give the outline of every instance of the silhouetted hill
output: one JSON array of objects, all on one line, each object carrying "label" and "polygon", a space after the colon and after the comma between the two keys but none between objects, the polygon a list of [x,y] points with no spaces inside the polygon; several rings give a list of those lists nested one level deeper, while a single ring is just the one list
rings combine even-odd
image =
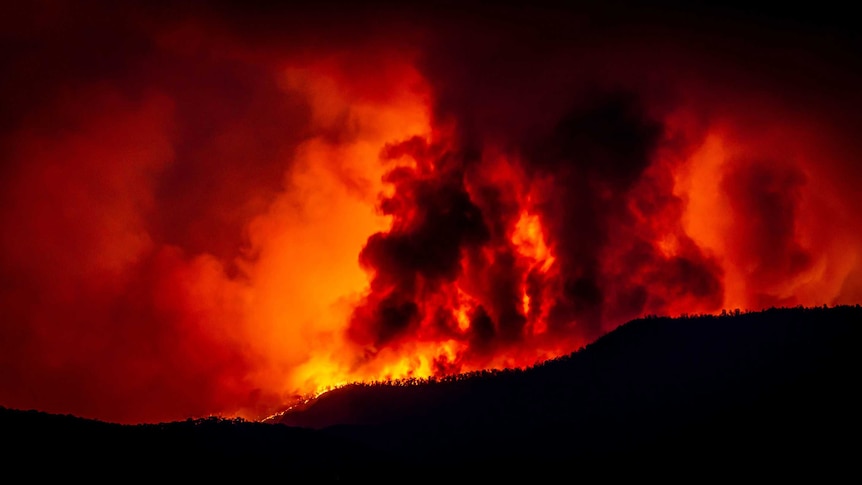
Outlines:
[{"label": "silhouetted hill", "polygon": [[361,447],[341,439],[311,430],[234,419],[208,418],[158,424],[122,425],[64,415],[0,408],[0,437],[3,447],[0,463],[5,476],[14,475],[22,483],[38,483],[48,479],[80,477],[86,479],[109,480],[114,483],[147,478],[171,481],[179,478],[201,480],[241,477],[245,479],[269,477],[274,471],[286,478],[330,482],[345,477],[362,478],[378,458],[367,453]]},{"label": "silhouetted hill", "polygon": [[118,478],[153,476],[158,477],[223,478],[231,475],[312,479],[318,482],[368,478],[380,481],[425,481],[437,478],[529,478],[532,482],[560,475],[566,479],[638,477],[669,478],[696,481],[722,476],[737,479],[800,478],[806,473],[821,479],[856,477],[856,439],[859,433],[860,332],[862,328],[862,307],[776,309],[724,317],[650,318],[629,322],[578,352],[525,371],[486,372],[420,385],[353,385],[327,393],[303,409],[284,413],[276,424],[212,418],[154,425],[125,426],[65,416],[0,408],[0,434],[4,444],[3,467],[6,472],[25,470],[31,480],[50,475]]},{"label": "silhouetted hill", "polygon": [[860,400],[855,388],[859,380],[862,309],[855,307],[774,309],[731,316],[639,319],[618,328],[581,351],[529,370],[489,373],[452,381],[411,386],[352,386],[327,393],[302,411],[287,413],[279,418],[282,423],[326,429],[331,434],[353,438],[383,450],[401,460],[416,459],[447,466],[494,470],[594,468],[607,462],[610,470],[628,461],[642,462],[656,470],[679,471],[680,464],[711,466],[724,471],[750,466],[762,471],[773,465],[787,472],[804,467],[822,474],[850,464],[859,427]]}]

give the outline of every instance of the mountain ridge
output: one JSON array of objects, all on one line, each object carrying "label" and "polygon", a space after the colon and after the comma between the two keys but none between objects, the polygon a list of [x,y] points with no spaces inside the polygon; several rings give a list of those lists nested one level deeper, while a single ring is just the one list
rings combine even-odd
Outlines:
[{"label": "mountain ridge", "polygon": [[71,416],[0,408],[0,427],[7,450],[4,462],[13,467],[34,457],[50,460],[66,471],[91,474],[106,463],[128,470],[179,470],[194,476],[275,471],[326,482],[350,478],[398,479],[419,472],[424,479],[468,473],[478,478],[507,477],[511,474],[599,473],[606,477],[633,472],[677,476],[693,466],[716,473],[735,474],[753,471],[765,477],[851,473],[856,476],[853,440],[862,429],[857,412],[862,401],[854,392],[862,362],[858,349],[862,331],[862,306],[780,308],[725,316],[698,315],[678,318],[652,317],[631,321],[572,354],[520,371],[492,371],[411,386],[356,384],[325,393],[299,411],[285,413],[269,423],[217,418],[148,425],[119,425]]}]

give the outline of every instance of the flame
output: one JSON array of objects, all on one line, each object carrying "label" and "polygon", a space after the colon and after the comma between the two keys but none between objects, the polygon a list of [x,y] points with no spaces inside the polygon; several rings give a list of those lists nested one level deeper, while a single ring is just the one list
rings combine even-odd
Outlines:
[{"label": "flame", "polygon": [[[1,59],[5,90],[20,94],[0,110],[0,381],[0,404],[125,422],[160,421],[217,413],[254,419],[353,382],[392,381],[405,384],[479,370],[524,367],[571,352],[635,317],[799,305],[856,304],[862,301],[862,222],[860,218],[857,83],[839,54],[813,55],[819,46],[784,37],[796,57],[735,65],[737,54],[764,54],[758,42],[738,42],[723,35],[705,43],[708,29],[673,29],[641,41],[560,25],[529,9],[510,17],[427,15],[427,26],[394,12],[354,10],[342,17],[313,9],[241,12],[229,3],[165,11],[93,4],[73,10],[60,1],[4,12],[4,33],[18,49]],[[93,62],[93,44],[109,47]]]},{"label": "flame", "polygon": [[543,273],[547,273],[554,261],[553,257],[550,250],[545,243],[541,223],[538,215],[522,212],[519,218],[512,236],[512,241],[520,254],[533,260],[536,268]]},{"label": "flame", "polygon": [[457,299],[454,307],[454,311],[457,322],[458,329],[462,332],[466,332],[470,326],[470,315],[475,311],[477,303],[475,299],[459,288],[457,288]]},{"label": "flame", "polygon": [[[546,243],[539,215],[523,210],[516,224],[511,240],[519,254],[528,261],[528,267],[523,276],[521,286],[523,314],[528,317],[528,322],[532,334],[539,335],[547,331],[546,315],[548,310],[547,305],[543,308],[538,305],[531,306],[533,300],[531,296],[530,279],[544,278],[554,263],[555,259]],[[537,302],[547,301],[547,297],[543,299],[537,298]]]},{"label": "flame", "polygon": [[[430,124],[422,93],[411,90],[415,75],[405,66],[405,89],[393,91],[385,102],[358,102],[343,97],[344,89],[333,75],[310,68],[285,70],[285,89],[300,90],[311,100],[312,119],[325,130],[348,119],[355,131],[352,141],[335,143],[322,137],[312,138],[297,148],[293,168],[287,175],[287,191],[270,206],[268,213],[255,219],[249,227],[257,259],[248,267],[255,296],[247,304],[249,328],[246,340],[257,345],[256,353],[266,360],[255,379],[267,388],[280,389],[283,396],[297,392],[313,395],[368,376],[351,374],[349,362],[336,357],[338,353],[352,351],[340,332],[352,306],[370,282],[356,260],[356,254],[370,234],[391,224],[391,218],[379,213],[376,206],[379,194],[389,190],[383,181],[386,165],[380,161],[379,154],[387,142],[429,132]],[[383,377],[399,378],[409,374],[408,364],[402,363],[382,368]]]}]

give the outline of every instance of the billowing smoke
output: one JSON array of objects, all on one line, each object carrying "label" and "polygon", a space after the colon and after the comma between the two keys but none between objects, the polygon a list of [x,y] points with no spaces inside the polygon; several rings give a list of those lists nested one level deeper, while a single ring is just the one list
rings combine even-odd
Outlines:
[{"label": "billowing smoke", "polygon": [[477,4],[470,7],[320,4],[312,8],[263,3],[193,2],[177,8],[131,3],[48,1],[2,6],[0,141],[0,404],[127,422],[148,422],[214,414],[259,418],[301,396],[354,380],[437,376],[471,370],[527,365],[572,351],[634,317],[782,306],[860,303],[862,298],[862,217],[859,212],[860,39],[839,13],[772,12],[666,4],[647,10],[616,3],[576,8]]}]

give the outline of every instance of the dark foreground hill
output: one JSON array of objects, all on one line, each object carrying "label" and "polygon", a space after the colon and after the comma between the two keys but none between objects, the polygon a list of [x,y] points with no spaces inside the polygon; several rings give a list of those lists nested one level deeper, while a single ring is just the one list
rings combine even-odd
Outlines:
[{"label": "dark foreground hill", "polygon": [[693,467],[712,471],[755,470],[770,474],[809,471],[820,475],[855,469],[862,399],[858,396],[861,364],[862,309],[855,307],[775,309],[724,317],[656,318],[632,321],[576,353],[524,372],[508,372],[416,387],[381,386],[353,386],[323,395],[316,403],[300,412],[286,413],[279,422],[325,429],[335,435],[357,439],[402,460],[502,471],[587,469],[628,467],[672,474]]},{"label": "dark foreground hill", "polygon": [[361,479],[412,481],[459,477],[547,480],[560,475],[567,482],[586,477],[652,477],[699,481],[720,476],[737,479],[776,479],[780,478],[857,479],[861,400],[857,393],[862,365],[862,307],[776,309],[724,317],[651,318],[632,321],[576,353],[526,371],[487,372],[419,385],[353,385],[325,394],[304,409],[287,412],[268,423],[213,419],[151,425],[125,426],[35,412],[0,409],[0,439],[4,444],[3,467],[42,473],[72,472],[87,475],[117,469],[117,480],[151,473],[160,476],[223,477],[236,473],[327,481]]}]

